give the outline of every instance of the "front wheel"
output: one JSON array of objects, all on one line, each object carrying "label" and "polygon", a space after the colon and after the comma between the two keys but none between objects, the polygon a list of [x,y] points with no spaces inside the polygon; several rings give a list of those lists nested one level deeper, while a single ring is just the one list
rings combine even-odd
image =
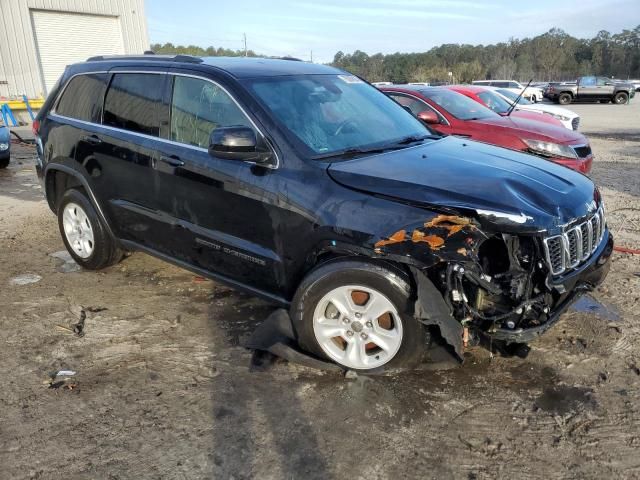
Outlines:
[{"label": "front wheel", "polygon": [[423,360],[428,344],[429,337],[426,328],[414,318],[409,281],[403,273],[392,268],[367,262],[348,260],[330,262],[313,270],[303,281],[295,295],[291,308],[291,315],[300,345],[305,349],[318,356],[333,361],[344,368],[366,373],[378,373],[384,370],[414,367]]},{"label": "front wheel", "polygon": [[7,157],[0,159],[0,169],[2,169],[7,168],[10,162],[10,157],[7,156]]},{"label": "front wheel", "polygon": [[532,95],[531,100],[533,103],[537,103],[538,101],[537,97],[534,95]]}]

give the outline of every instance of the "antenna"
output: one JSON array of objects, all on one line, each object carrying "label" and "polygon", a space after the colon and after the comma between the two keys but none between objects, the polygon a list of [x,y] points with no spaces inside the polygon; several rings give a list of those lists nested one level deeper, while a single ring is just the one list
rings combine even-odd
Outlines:
[{"label": "antenna", "polygon": [[243,33],[244,45],[244,56],[247,57],[247,44],[246,33]]},{"label": "antenna", "polygon": [[526,90],[530,85],[532,83],[532,79],[531,78],[525,87],[520,93],[513,103],[508,111],[506,116],[510,116],[510,115],[513,111]]}]

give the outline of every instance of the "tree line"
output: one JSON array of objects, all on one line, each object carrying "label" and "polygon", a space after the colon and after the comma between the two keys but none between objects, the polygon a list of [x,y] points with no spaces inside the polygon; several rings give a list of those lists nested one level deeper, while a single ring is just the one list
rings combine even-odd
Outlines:
[{"label": "tree line", "polygon": [[538,81],[573,80],[582,75],[600,75],[624,79],[640,78],[640,25],[632,30],[625,30],[613,35],[603,29],[592,39],[578,39],[556,28],[534,38],[516,39],[512,38],[508,42],[489,45],[445,44],[421,53],[368,54],[359,50],[346,54],[341,51],[335,54],[332,65],[347,70],[372,82],[391,81],[395,83],[414,82],[434,82],[439,81],[459,83],[466,83],[480,79],[512,79],[522,81],[534,80]]},{"label": "tree line", "polygon": [[[624,79],[640,78],[640,24],[635,29],[613,34],[603,30],[591,39],[578,39],[557,28],[532,38],[518,39],[512,38],[507,42],[488,45],[444,44],[421,53],[368,54],[359,50],[352,53],[337,52],[331,64],[360,76],[371,82],[390,81],[395,83],[416,82],[443,82],[466,83],[479,79],[513,79],[525,82],[531,79],[539,81],[572,80],[582,75],[600,75]],[[152,50],[160,54],[187,54],[201,56],[244,56],[246,51],[212,47],[204,48],[195,45],[183,46],[166,43],[150,45]],[[253,50],[247,50],[246,56],[259,56]]]},{"label": "tree line", "polygon": [[[186,46],[178,45],[169,42],[164,44],[156,43],[150,45],[150,49],[157,54],[176,54],[200,56],[224,56],[228,57],[241,56],[245,56],[245,50],[236,50],[219,47],[218,48],[211,46],[204,48],[199,46],[191,45]],[[254,57],[259,56],[252,50],[247,50],[246,56]]]}]

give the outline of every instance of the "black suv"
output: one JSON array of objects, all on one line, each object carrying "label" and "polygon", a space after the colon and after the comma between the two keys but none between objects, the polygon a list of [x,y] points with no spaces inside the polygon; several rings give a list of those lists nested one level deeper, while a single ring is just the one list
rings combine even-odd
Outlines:
[{"label": "black suv", "polygon": [[100,269],[120,261],[124,250],[139,250],[289,308],[296,335],[302,348],[347,368],[370,372],[419,363],[434,333],[439,333],[460,358],[467,340],[483,338],[506,345],[523,345],[550,327],[576,297],[600,284],[608,269],[613,241],[607,228],[600,194],[588,177],[537,157],[458,138],[436,135],[383,93],[355,76],[334,68],[286,59],[165,57],[148,55],[135,57],[99,57],[68,67],[37,117],[38,170],[51,209],[57,214],[64,243],[75,260],[86,269]]}]

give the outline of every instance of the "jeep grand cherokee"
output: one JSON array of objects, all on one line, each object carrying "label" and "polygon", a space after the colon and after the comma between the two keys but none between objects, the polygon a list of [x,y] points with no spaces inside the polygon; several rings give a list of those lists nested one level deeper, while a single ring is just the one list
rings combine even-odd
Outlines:
[{"label": "jeep grand cherokee", "polygon": [[56,213],[63,241],[72,257],[86,269],[101,269],[120,261],[124,250],[139,250],[287,307],[301,347],[350,369],[371,372],[421,362],[431,334],[438,331],[458,356],[463,355],[463,337],[484,337],[508,344],[524,344],[551,326],[576,297],[600,284],[608,269],[613,241],[606,224],[602,199],[593,183],[583,175],[534,156],[458,138],[437,136],[390,98],[352,74],[330,67],[289,60],[236,58],[148,57],[99,57],[68,67],[37,118],[38,169],[50,208]]}]

